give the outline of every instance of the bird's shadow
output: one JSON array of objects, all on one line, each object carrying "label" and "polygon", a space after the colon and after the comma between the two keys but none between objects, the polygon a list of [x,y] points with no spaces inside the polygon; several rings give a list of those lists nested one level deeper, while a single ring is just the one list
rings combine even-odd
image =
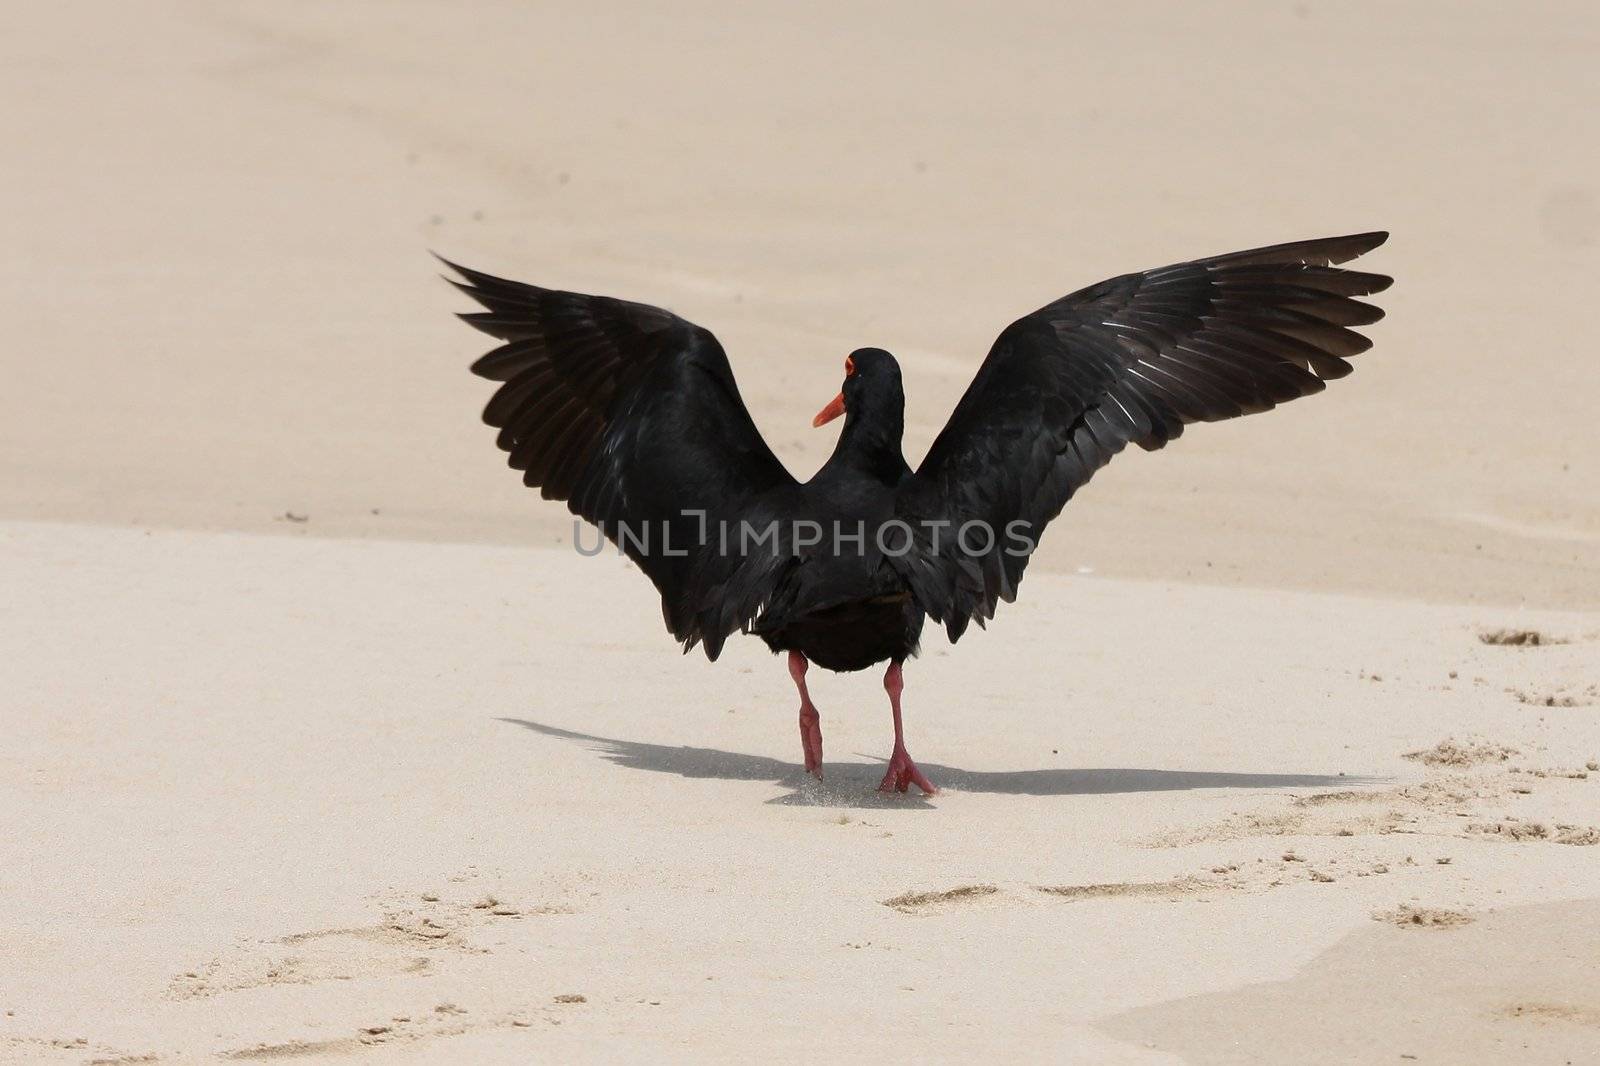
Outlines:
[{"label": "bird's shadow", "polygon": [[[765,757],[699,747],[662,745],[596,736],[518,718],[498,719],[550,737],[582,743],[617,765],[686,777],[773,782],[791,790],[768,804],[863,808],[911,808],[932,806],[915,792],[882,794],[875,790],[882,769],[861,762],[825,762],[822,782],[809,777],[798,764]],[[1039,769],[1010,771],[974,771],[924,762],[918,765],[940,788],[952,791],[1006,795],[1045,796],[1113,794],[1207,788],[1342,788],[1383,782],[1382,778],[1297,774],[1272,774],[1120,768]]]}]

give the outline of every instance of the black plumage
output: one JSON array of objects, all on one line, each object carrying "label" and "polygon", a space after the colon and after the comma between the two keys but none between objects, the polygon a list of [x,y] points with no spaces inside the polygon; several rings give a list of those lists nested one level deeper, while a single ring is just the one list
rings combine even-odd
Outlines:
[{"label": "black plumage", "polygon": [[[1015,321],[1001,333],[949,420],[914,473],[901,455],[904,398],[898,365],[888,352],[868,348],[851,353],[841,395],[817,420],[843,412],[845,424],[834,453],[810,481],[798,484],[763,441],[740,397],[726,355],[712,333],[654,306],[529,286],[449,264],[465,281],[454,283],[486,309],[463,320],[505,342],[473,364],[473,373],[501,383],[483,414],[523,481],[598,526],[638,564],[660,591],[666,625],[687,650],[699,644],[715,660],[729,634],[753,631],[775,651],[788,651],[802,696],[802,735],[807,736],[804,661],[843,671],[890,661],[898,743],[885,785],[926,784],[904,753],[898,730],[899,663],[915,652],[925,616],[944,625],[952,641],[1015,597],[1033,545],[1077,489],[1130,442],[1154,451],[1180,435],[1186,424],[1258,412],[1321,390],[1371,344],[1351,328],[1379,321],[1383,311],[1356,298],[1384,291],[1391,278],[1337,267],[1383,243],[1387,234],[1375,232],[1242,251],[1116,277],[1073,293]],[[820,730],[807,746],[807,767],[820,772]]]}]

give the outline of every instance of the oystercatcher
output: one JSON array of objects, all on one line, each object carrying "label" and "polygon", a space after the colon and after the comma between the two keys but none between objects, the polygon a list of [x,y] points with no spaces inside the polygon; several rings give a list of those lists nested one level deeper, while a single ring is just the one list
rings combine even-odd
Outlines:
[{"label": "oystercatcher", "polygon": [[1386,290],[1392,278],[1337,267],[1383,244],[1388,234],[1373,232],[1263,247],[1119,276],[1070,294],[1018,319],[1001,332],[943,430],[915,471],[901,454],[904,396],[898,363],[887,351],[862,347],[845,358],[842,389],[813,419],[817,427],[843,416],[843,429],[828,462],[806,483],[792,478],[759,434],[740,396],[725,352],[710,331],[654,306],[521,284],[452,264],[456,286],[486,309],[460,317],[504,343],[472,364],[474,374],[501,383],[482,414],[526,484],[602,529],[656,585],[669,631],[688,651],[697,645],[714,661],[731,633],[754,633],[786,658],[800,698],[799,723],[806,771],[822,776],[821,718],[806,689],[807,664],[849,672],[884,663],[895,738],[881,790],[936,792],[906,751],[901,714],[902,663],[916,653],[925,618],[943,625],[951,642],[1013,598],[1043,528],[1090,477],[1129,443],[1159,450],[1192,422],[1231,419],[1320,391],[1372,343],[1351,328],[1379,321],[1382,310],[1354,298]]}]

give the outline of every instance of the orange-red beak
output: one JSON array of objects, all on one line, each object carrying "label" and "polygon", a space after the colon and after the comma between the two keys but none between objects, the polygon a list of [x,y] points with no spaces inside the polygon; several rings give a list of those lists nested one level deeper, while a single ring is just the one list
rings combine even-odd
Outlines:
[{"label": "orange-red beak", "polygon": [[813,427],[817,428],[837,418],[845,412],[845,399],[842,391],[813,418]]},{"label": "orange-red beak", "polygon": [[[842,389],[839,394],[822,409],[813,419],[813,427],[818,428],[845,413],[845,397]],[[856,371],[853,356],[847,356],[844,362],[844,373],[847,378],[853,375]]]}]

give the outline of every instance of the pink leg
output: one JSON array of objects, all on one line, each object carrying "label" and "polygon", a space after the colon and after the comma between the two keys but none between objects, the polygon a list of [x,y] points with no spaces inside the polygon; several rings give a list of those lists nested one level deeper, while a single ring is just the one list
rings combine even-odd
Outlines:
[{"label": "pink leg", "polygon": [[788,659],[789,672],[796,685],[800,695],[799,726],[806,770],[820,780],[823,776],[822,763],[822,736],[820,728],[820,715],[810,699],[805,680],[808,662],[804,655],[797,651],[790,651]]},{"label": "pink leg", "polygon": [[891,663],[884,677],[884,686],[889,695],[892,711],[895,737],[893,750],[886,773],[879,787],[880,791],[894,790],[902,793],[907,791],[909,784],[914,783],[926,794],[932,795],[938,792],[936,788],[917,767],[904,746],[900,701],[903,685],[901,663]]}]

